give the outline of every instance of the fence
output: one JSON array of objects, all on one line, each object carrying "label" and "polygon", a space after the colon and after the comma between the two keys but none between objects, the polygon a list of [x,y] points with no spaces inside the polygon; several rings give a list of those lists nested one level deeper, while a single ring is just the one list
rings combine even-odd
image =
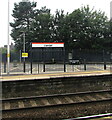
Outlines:
[{"label": "fence", "polygon": [[[71,72],[75,71],[94,70],[103,70],[110,69],[111,60],[110,53],[106,51],[92,50],[72,50],[71,55],[72,56],[69,56],[69,52],[66,49],[65,52],[62,48],[58,48],[52,49],[47,48],[45,49],[34,49],[32,52],[32,57],[33,58],[31,58],[31,53],[29,51],[29,57],[25,59],[26,63],[25,64],[25,72],[28,73],[35,73],[52,72]],[[10,72],[12,73],[16,72],[21,73],[24,71],[23,63],[23,58],[21,58],[21,54],[19,53],[11,53],[10,62]],[[1,70],[2,74],[6,73],[7,69],[7,61],[6,54],[2,54],[2,61]],[[79,60],[79,63],[76,63],[70,64],[70,58],[73,60]],[[32,59],[32,63],[32,69],[31,66],[31,60]]]},{"label": "fence", "polygon": [[[33,54],[32,57],[33,55],[32,60],[34,62],[42,62],[44,61],[49,62],[54,60],[58,62],[62,62],[64,58],[67,63],[69,60],[69,54],[68,49],[67,51],[66,49],[64,54],[63,49],[59,48],[61,49],[57,48],[53,49],[46,48],[48,49],[34,49],[32,53]],[[80,50],[74,49],[74,51],[73,49],[71,53],[72,55],[72,59],[86,60],[86,62],[105,62],[103,61],[110,62],[111,60],[111,53],[110,53],[107,51],[101,50],[103,51],[99,50],[101,51],[97,50],[82,50],[84,49]],[[19,53],[11,53],[10,62],[12,62],[16,60],[16,61],[21,62],[21,60],[24,60],[21,57],[21,53],[17,52]],[[7,60],[7,55],[8,54],[4,53],[2,55],[2,62],[6,62]],[[28,62],[30,62],[30,51],[29,53],[29,57],[25,60]]]}]

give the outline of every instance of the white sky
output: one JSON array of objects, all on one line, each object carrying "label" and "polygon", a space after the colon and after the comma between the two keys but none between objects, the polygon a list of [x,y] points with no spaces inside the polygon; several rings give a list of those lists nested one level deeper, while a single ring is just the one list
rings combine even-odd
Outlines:
[{"label": "white sky", "polygon": [[[61,10],[61,9],[65,11],[65,13],[67,12],[71,13],[74,10],[78,8],[79,8],[84,5],[89,5],[91,9],[92,8],[94,7],[95,10],[100,10],[105,12],[109,19],[110,15],[110,1],[112,1],[112,0],[30,0],[31,2],[33,1],[37,2],[37,8],[40,8],[45,6],[50,9],[51,9],[52,14],[53,13],[57,10],[55,9]],[[8,0],[1,0],[0,5],[0,47],[6,45],[8,40]],[[9,19],[10,23],[13,19],[11,16],[13,8],[14,8],[14,2],[18,3],[18,2],[22,1],[20,0],[9,0],[9,5],[10,13],[9,11],[10,15]],[[11,44],[12,41],[11,36],[9,40]],[[11,31],[11,28],[10,29]]]}]

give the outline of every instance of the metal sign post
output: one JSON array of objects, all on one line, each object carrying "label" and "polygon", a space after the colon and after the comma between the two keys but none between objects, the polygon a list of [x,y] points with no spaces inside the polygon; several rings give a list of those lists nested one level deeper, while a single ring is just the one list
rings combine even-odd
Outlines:
[{"label": "metal sign post", "polygon": [[25,58],[28,58],[28,53],[22,53],[22,58],[24,59],[23,64],[23,72],[25,72]]},{"label": "metal sign post", "polygon": [[32,42],[30,45],[30,61],[31,73],[32,75]]}]

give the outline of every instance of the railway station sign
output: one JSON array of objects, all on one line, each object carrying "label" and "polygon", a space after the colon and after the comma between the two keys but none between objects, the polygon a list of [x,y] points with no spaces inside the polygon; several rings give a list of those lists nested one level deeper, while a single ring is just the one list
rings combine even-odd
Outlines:
[{"label": "railway station sign", "polygon": [[54,42],[50,43],[49,42],[47,43],[48,42],[44,43],[33,42],[32,45],[32,47],[64,47],[64,43],[63,42],[61,43],[52,43]]},{"label": "railway station sign", "polygon": [[22,57],[25,58],[29,57],[28,56],[28,53],[22,53]]}]

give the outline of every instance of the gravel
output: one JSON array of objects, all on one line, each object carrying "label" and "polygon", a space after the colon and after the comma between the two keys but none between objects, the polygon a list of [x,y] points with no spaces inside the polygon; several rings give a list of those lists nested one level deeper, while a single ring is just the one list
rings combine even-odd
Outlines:
[{"label": "gravel", "polygon": [[80,117],[84,116],[100,114],[108,113],[112,112],[112,108],[111,107],[112,103],[110,102],[101,102],[97,103],[91,103],[84,105],[86,104],[78,105],[71,105],[67,106],[67,105],[59,107],[53,107],[52,109],[52,107],[40,109],[41,108],[37,109],[26,110],[22,110],[18,112],[17,111],[15,112],[6,112],[8,113],[3,112],[3,120],[11,119],[11,118],[15,119],[24,120],[35,120],[33,119],[40,120],[52,120],[56,119],[57,120],[71,118],[77,117],[81,116]]}]

